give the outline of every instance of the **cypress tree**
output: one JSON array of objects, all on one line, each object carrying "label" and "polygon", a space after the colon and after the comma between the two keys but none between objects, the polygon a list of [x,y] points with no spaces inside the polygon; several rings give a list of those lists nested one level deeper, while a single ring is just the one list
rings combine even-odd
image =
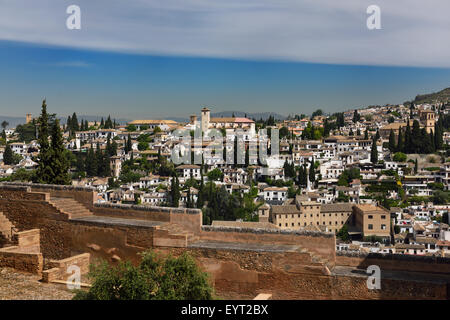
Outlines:
[{"label": "cypress tree", "polygon": [[55,118],[52,128],[51,153],[51,160],[53,172],[54,176],[52,178],[51,183],[61,185],[71,185],[71,179],[69,175],[69,163],[66,157],[65,152],[66,152],[63,139],[62,134],[60,127],[59,120]]},{"label": "cypress tree", "polygon": [[72,130],[75,131],[79,131],[79,125],[76,113],[74,112],[72,116]]},{"label": "cypress tree", "polygon": [[378,162],[378,157],[377,144],[377,140],[374,138],[372,142],[371,155],[371,161],[374,165],[375,164]]},{"label": "cypress tree", "polygon": [[9,165],[13,164],[14,161],[13,152],[11,148],[10,144],[7,144],[5,148],[5,150],[3,156],[3,161],[5,165]]},{"label": "cypress tree", "polygon": [[132,135],[128,134],[128,139],[126,143],[126,153],[128,153],[132,151],[132,145],[131,136]]},{"label": "cypress tree", "polygon": [[179,205],[180,193],[179,186],[179,182],[178,178],[176,174],[174,174],[172,178],[171,189],[172,206],[174,207],[178,207]]},{"label": "cypress tree", "polygon": [[399,128],[399,132],[398,139],[396,149],[397,152],[405,152],[405,148],[403,134],[401,127]]},{"label": "cypress tree", "polygon": [[421,131],[419,121],[415,120],[414,119],[413,126],[411,133],[411,141],[410,139],[411,146],[411,150],[409,150],[413,153],[420,153],[421,151],[421,146],[423,141],[422,137],[422,133]]},{"label": "cypress tree", "polygon": [[407,125],[405,133],[404,145],[405,153],[410,153],[414,152],[412,151],[411,138],[412,140],[411,133],[410,122],[408,118]]},{"label": "cypress tree", "polygon": [[186,206],[187,208],[191,208],[193,207],[192,203],[190,187],[188,187],[187,193]]},{"label": "cypress tree", "polygon": [[46,100],[44,99],[42,103],[42,107],[41,114],[38,120],[38,135],[39,153],[37,161],[38,165],[36,173],[36,182],[41,183],[48,184],[52,182],[54,175],[52,164],[50,143],[49,142],[49,116],[47,110]]},{"label": "cypress tree", "polygon": [[96,175],[97,171],[97,162],[93,148],[91,147],[88,151],[86,159],[86,174],[91,177]]},{"label": "cypress tree", "polygon": [[303,181],[303,166],[300,166],[298,172],[298,185],[302,185]]},{"label": "cypress tree", "polygon": [[357,110],[354,110],[353,121],[355,123],[359,121],[360,121],[360,116]]},{"label": "cypress tree", "polygon": [[396,147],[395,138],[395,136],[393,130],[391,129],[389,137],[389,150],[392,152],[394,152]]},{"label": "cypress tree", "polygon": [[305,186],[307,185],[308,173],[308,171],[307,166],[306,161],[303,166],[302,181],[302,185]]},{"label": "cypress tree", "polygon": [[431,147],[431,152],[435,152],[436,150],[435,143],[435,139],[432,129],[429,134],[429,143]]},{"label": "cypress tree", "polygon": [[67,119],[66,126],[67,131],[69,131],[69,135],[71,135],[72,126],[72,122],[70,114]]},{"label": "cypress tree", "polygon": [[314,160],[312,159],[310,164],[309,175],[309,180],[311,183],[315,182],[315,173],[314,164]]}]

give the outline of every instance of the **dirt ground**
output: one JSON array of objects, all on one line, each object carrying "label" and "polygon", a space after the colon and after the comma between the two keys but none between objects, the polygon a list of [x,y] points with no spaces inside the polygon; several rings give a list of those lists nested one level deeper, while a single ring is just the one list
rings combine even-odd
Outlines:
[{"label": "dirt ground", "polygon": [[67,289],[66,286],[58,284],[49,284],[40,282],[41,276],[18,272],[9,268],[0,268],[0,300],[71,300],[74,294]]}]

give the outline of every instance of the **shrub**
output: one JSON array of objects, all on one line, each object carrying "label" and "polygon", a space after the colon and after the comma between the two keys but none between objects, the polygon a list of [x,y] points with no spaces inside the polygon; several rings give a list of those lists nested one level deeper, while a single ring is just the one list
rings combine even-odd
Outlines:
[{"label": "shrub", "polygon": [[116,266],[112,266],[105,262],[95,265],[91,265],[91,269],[88,276],[93,280],[91,288],[87,291],[78,290],[74,296],[74,300],[209,300],[213,298],[213,289],[209,284],[207,274],[199,269],[194,259],[187,252],[176,258],[170,255],[165,257],[152,251],[147,251],[142,254],[142,262],[137,266],[132,265],[129,261],[125,262],[121,262]]}]

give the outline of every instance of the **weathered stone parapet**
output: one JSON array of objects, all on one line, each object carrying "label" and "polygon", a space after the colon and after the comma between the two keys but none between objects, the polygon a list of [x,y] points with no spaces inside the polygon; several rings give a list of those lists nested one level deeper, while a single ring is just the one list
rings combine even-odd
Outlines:
[{"label": "weathered stone parapet", "polygon": [[100,208],[109,208],[114,209],[129,210],[129,209],[141,211],[152,212],[164,213],[171,214],[169,213],[180,214],[201,214],[201,209],[181,208],[164,207],[154,206],[141,205],[127,204],[101,203],[96,203],[93,207]]},{"label": "weathered stone parapet", "polygon": [[4,190],[13,191],[31,192],[31,187],[12,184],[7,182],[2,182],[4,183],[0,183],[0,188]]},{"label": "weathered stone parapet", "polygon": [[230,227],[216,226],[211,226],[202,226],[202,231],[209,232],[232,232],[243,233],[266,234],[270,234],[291,235],[295,235],[313,237],[318,237],[333,238],[335,234],[317,231],[301,230],[291,230],[275,229],[253,228]]},{"label": "weathered stone parapet", "polygon": [[380,253],[343,252],[337,250],[336,255],[336,265],[341,266],[346,266],[364,269],[371,265],[378,265],[382,270],[405,271],[416,272],[439,273],[450,274],[450,258],[435,256],[425,256],[400,254]]},{"label": "weathered stone parapet", "polygon": [[10,186],[11,187],[25,187],[23,188],[29,187],[35,189],[46,189],[57,190],[78,191],[95,191],[97,190],[93,187],[87,187],[68,185],[43,184],[34,183],[16,182],[4,182],[0,184],[1,187],[5,186],[6,187]]},{"label": "weathered stone parapet", "polygon": [[336,256],[347,257],[359,258],[366,259],[394,260],[401,261],[422,262],[427,263],[435,263],[450,264],[450,258],[437,256],[429,256],[415,255],[401,254],[383,253],[379,253],[371,252],[371,253],[356,251],[336,251]]}]

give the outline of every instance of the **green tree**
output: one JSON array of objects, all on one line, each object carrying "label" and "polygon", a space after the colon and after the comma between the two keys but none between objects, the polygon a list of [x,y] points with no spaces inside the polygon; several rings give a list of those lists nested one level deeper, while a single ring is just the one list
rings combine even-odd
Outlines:
[{"label": "green tree", "polygon": [[126,153],[128,153],[132,151],[132,143],[131,136],[132,135],[128,134],[128,140],[127,138],[125,149]]},{"label": "green tree", "polygon": [[283,126],[280,130],[279,133],[279,138],[282,139],[289,136],[289,132],[288,128]]},{"label": "green tree", "polygon": [[126,128],[127,131],[132,132],[136,131],[137,129],[135,125],[131,124],[129,124]]},{"label": "green tree", "polygon": [[354,110],[353,118],[353,122],[355,123],[360,121],[361,116],[359,114],[357,110]]},{"label": "green tree", "polygon": [[175,173],[172,178],[171,185],[171,193],[172,207],[179,207],[180,191],[180,189],[178,177]]},{"label": "green tree", "polygon": [[396,148],[395,136],[393,130],[391,129],[389,137],[389,150],[392,152],[394,152]]},{"label": "green tree", "polygon": [[46,100],[43,100],[41,114],[38,120],[39,131],[38,133],[39,153],[37,161],[38,165],[36,175],[37,182],[47,184],[52,182],[55,175],[53,170],[52,161],[52,154],[51,147],[49,141],[49,114],[47,113],[47,109]]},{"label": "green tree", "polygon": [[97,159],[96,157],[93,148],[92,147],[88,150],[85,163],[86,171],[87,176],[92,177],[96,175],[98,170]]},{"label": "green tree", "polygon": [[217,181],[222,180],[224,175],[222,171],[218,168],[215,168],[207,173],[208,180],[213,181]]},{"label": "green tree", "polygon": [[372,163],[374,164],[378,163],[378,158],[377,143],[376,136],[372,141],[371,154],[371,158],[370,158]]},{"label": "green tree", "polygon": [[449,216],[448,212],[444,212],[442,218],[442,222],[446,224],[449,224]]},{"label": "green tree", "polygon": [[404,141],[403,133],[401,128],[400,126],[398,136],[397,145],[395,149],[398,152],[405,152],[405,148]]},{"label": "green tree", "polygon": [[59,120],[56,118],[52,126],[51,151],[50,159],[52,168],[53,175],[49,183],[63,185],[71,185],[71,179],[68,172],[69,168],[69,164],[66,155],[66,151],[60,127]]},{"label": "green tree", "polygon": [[339,232],[335,235],[338,237],[342,240],[344,241],[348,241],[350,240],[350,236],[348,232],[348,228],[346,224],[338,231]]},{"label": "green tree", "polygon": [[407,158],[406,154],[405,154],[401,152],[396,152],[393,157],[393,161],[400,162],[404,162],[408,159]]},{"label": "green tree", "polygon": [[8,126],[9,124],[9,121],[8,123],[5,119],[3,122],[2,120],[1,126],[4,131]]},{"label": "green tree", "polygon": [[180,256],[176,258],[171,255],[165,256],[156,253],[152,251],[147,251],[142,254],[142,259],[138,266],[133,266],[132,262],[121,262],[116,266],[110,265],[106,262],[91,266],[88,277],[92,279],[92,287],[87,291],[78,290],[73,300],[208,300],[213,299],[214,292],[206,273],[200,270],[194,259],[188,253],[184,253]]},{"label": "green tree", "polygon": [[3,156],[3,161],[5,165],[12,165],[14,161],[14,155],[11,147],[10,144],[7,144],[5,148],[5,150]]},{"label": "green tree", "polygon": [[309,181],[312,183],[316,182],[315,181],[315,175],[314,162],[315,161],[311,160],[309,171]]},{"label": "green tree", "polygon": [[71,121],[72,122],[71,125],[72,132],[78,131],[80,130],[78,121],[76,113],[74,112],[72,116]]}]

